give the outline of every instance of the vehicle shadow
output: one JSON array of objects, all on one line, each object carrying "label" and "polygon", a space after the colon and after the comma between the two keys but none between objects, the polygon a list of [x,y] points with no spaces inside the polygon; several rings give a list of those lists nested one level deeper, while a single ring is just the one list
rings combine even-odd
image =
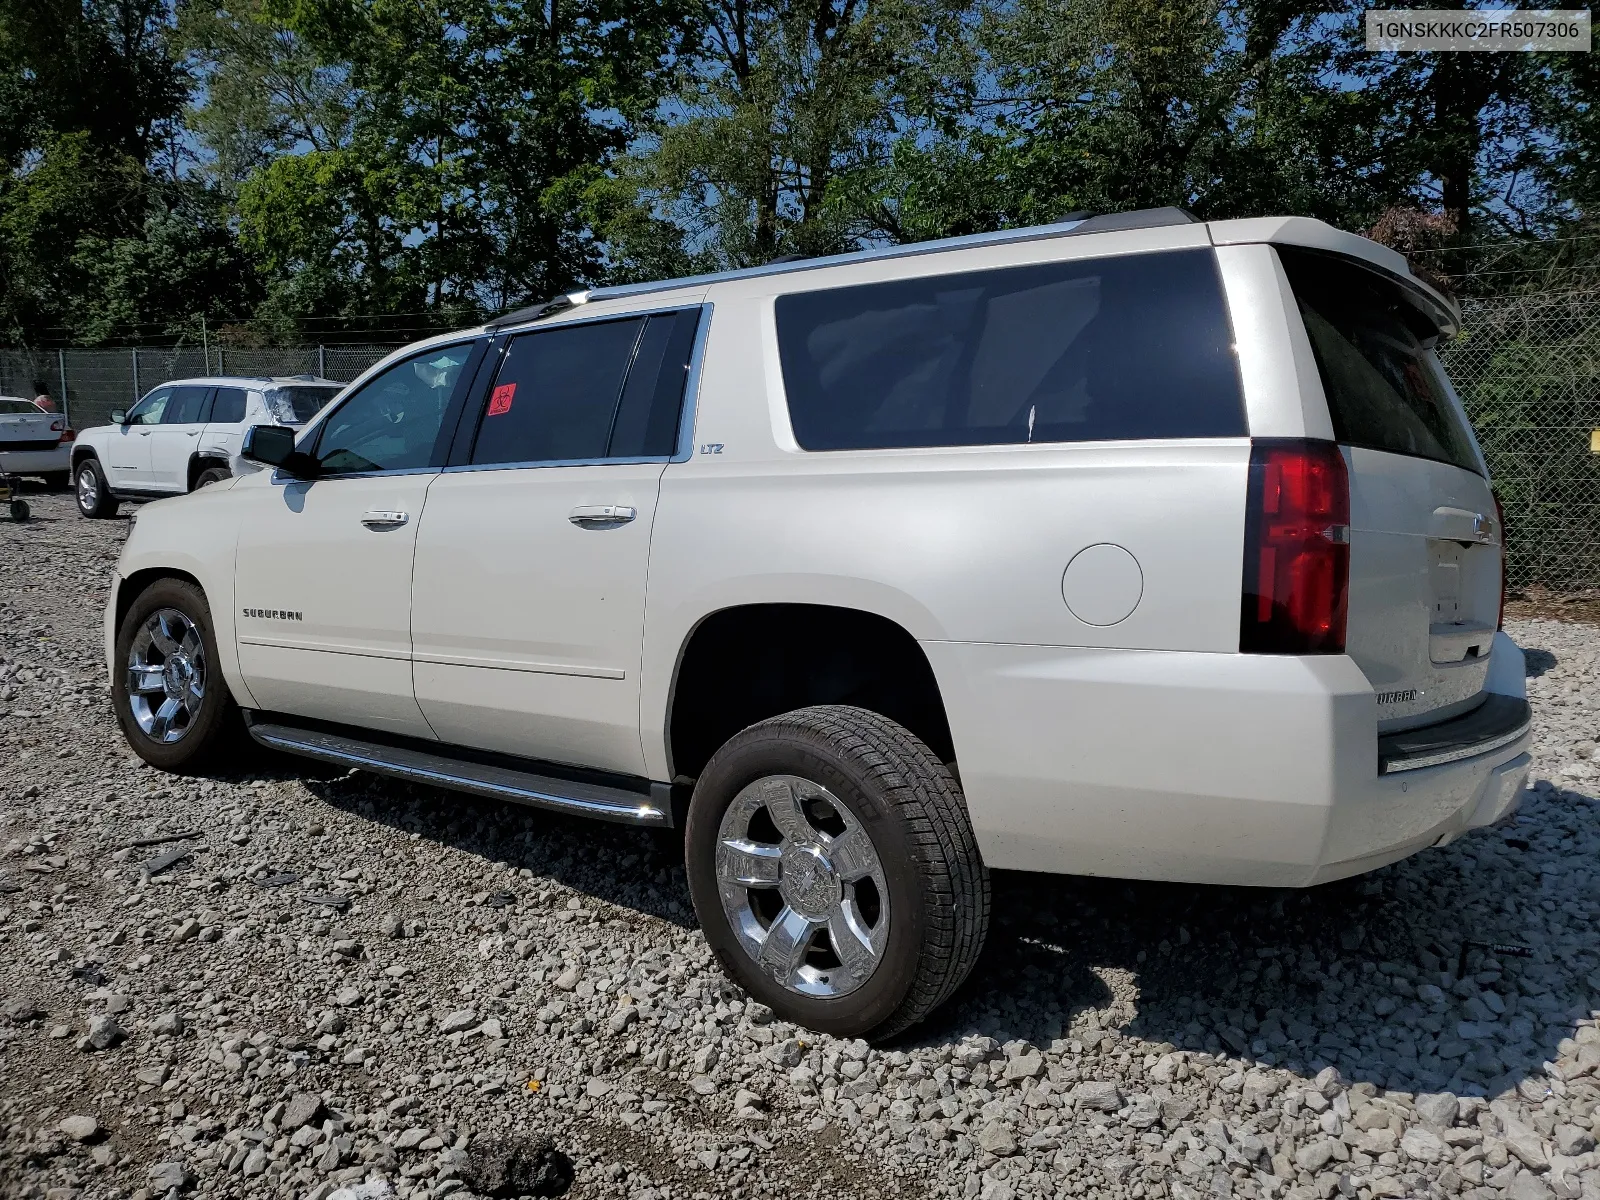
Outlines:
[{"label": "vehicle shadow", "polygon": [[486,873],[474,891],[509,889],[521,901],[541,883],[555,882],[603,903],[689,928],[695,926],[682,865],[681,843],[674,831],[649,829],[585,819],[361,773],[323,767],[309,761],[262,753],[261,777],[297,778],[327,806],[461,851],[491,863],[531,871],[529,880],[508,879],[503,873]]},{"label": "vehicle shadow", "polygon": [[[1216,1054],[1311,1074],[1334,1065],[1348,1080],[1400,1090],[1493,1094],[1543,1073],[1574,1024],[1600,1005],[1600,956],[1587,921],[1568,915],[1590,909],[1596,871],[1577,856],[1551,866],[1550,853],[1578,825],[1592,825],[1600,811],[1585,795],[1552,792],[1526,797],[1522,822],[1484,830],[1369,875],[1304,890],[1224,888],[995,873],[995,918],[981,963],[953,1002],[914,1037],[922,1044],[974,1033],[1046,1044],[1058,1035],[1098,1041],[1097,1027],[1159,1047]],[[1093,978],[1108,998],[1106,1010],[1074,1023],[1071,1016],[1094,991]],[[1493,956],[1485,941],[1526,945],[1531,957]],[[1579,950],[1559,945],[1564,931]],[[1457,976],[1465,946],[1466,980]]]},{"label": "vehicle shadow", "polygon": [[[1308,1075],[1332,1064],[1349,1080],[1400,1090],[1492,1094],[1542,1074],[1562,1038],[1600,1002],[1600,952],[1583,919],[1600,869],[1574,855],[1556,857],[1563,838],[1600,818],[1600,803],[1576,792],[1527,793],[1521,816],[1365,876],[1304,890],[1230,888],[994,872],[992,927],[979,965],[949,1003],[897,1044],[934,1047],[976,1034],[1046,1046],[1060,1037],[1116,1054],[1123,1039],[1139,1039],[1140,1054],[1176,1049],[1289,1068]],[[298,778],[329,807],[532,874],[525,882],[486,872],[480,890],[508,887],[520,895],[552,881],[606,904],[689,928],[695,927],[676,834],[599,823],[262,753],[251,778]],[[1532,957],[1493,956],[1485,941],[1527,945]],[[1466,945],[1466,980],[1456,977]]]}]

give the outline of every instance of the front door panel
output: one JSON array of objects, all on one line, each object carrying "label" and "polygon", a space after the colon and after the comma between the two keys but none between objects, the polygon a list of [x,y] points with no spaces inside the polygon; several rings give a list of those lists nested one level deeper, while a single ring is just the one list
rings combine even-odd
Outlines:
[{"label": "front door panel", "polygon": [[[433,730],[446,742],[617,772],[644,774],[638,706],[645,582],[650,538],[662,463],[615,464],[445,472],[433,486],[418,539],[412,619],[416,697]],[[588,511],[609,505],[635,510],[631,520],[607,521]]]},{"label": "front door panel", "polygon": [[413,473],[326,479],[310,482],[251,478],[238,485],[256,492],[241,523],[235,587],[240,666],[253,696],[266,709],[426,738],[433,736],[412,694],[409,629],[412,564],[418,526],[433,470]]}]

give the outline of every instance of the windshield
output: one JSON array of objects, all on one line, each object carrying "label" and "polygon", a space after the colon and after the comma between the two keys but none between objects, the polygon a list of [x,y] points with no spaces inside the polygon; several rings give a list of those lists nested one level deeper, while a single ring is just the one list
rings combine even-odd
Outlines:
[{"label": "windshield", "polygon": [[277,419],[287,424],[302,424],[309,420],[336,395],[343,389],[339,386],[296,385],[276,387],[266,393],[267,403]]},{"label": "windshield", "polygon": [[40,415],[42,410],[30,401],[24,399],[5,397],[0,397],[0,414],[17,414]]}]

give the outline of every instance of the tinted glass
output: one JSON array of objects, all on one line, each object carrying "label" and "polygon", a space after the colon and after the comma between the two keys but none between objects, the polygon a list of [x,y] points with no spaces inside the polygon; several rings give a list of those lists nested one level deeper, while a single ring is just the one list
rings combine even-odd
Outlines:
[{"label": "tinted glass", "polygon": [[173,389],[162,388],[148,395],[129,412],[126,425],[152,425],[162,423],[164,413],[173,394]]},{"label": "tinted glass", "polygon": [[797,441],[807,450],[999,444],[1244,435],[1247,426],[1217,269],[1211,251],[1196,249],[950,275],[782,296],[776,306],[780,353],[791,420]]},{"label": "tinted glass", "polygon": [[161,418],[161,424],[190,424],[204,421],[203,411],[210,387],[186,385],[175,388]]},{"label": "tinted glass", "polygon": [[274,389],[269,395],[269,403],[287,423],[298,424],[307,422],[340,392],[338,388],[307,386],[287,386]]},{"label": "tinted glass", "polygon": [[556,461],[605,458],[625,379],[646,321],[643,317],[554,328],[512,338],[492,387],[471,459],[476,464]]},{"label": "tinted glass", "polygon": [[696,310],[651,316],[639,343],[616,414],[607,453],[609,457],[670,457],[676,449],[683,398],[700,313]]},{"label": "tinted glass", "polygon": [[217,423],[238,423],[244,421],[246,408],[246,390],[237,388],[219,387],[215,391],[210,421]]},{"label": "tinted glass", "polygon": [[1476,472],[1481,470],[1468,423],[1452,394],[1436,357],[1420,340],[1433,333],[1402,297],[1399,286],[1369,271],[1326,255],[1280,248],[1279,253],[1302,315],[1327,398],[1336,439],[1345,444],[1443,461]]},{"label": "tinted glass", "polygon": [[0,398],[0,414],[8,414],[37,415],[42,411],[30,401],[21,399]]},{"label": "tinted glass", "polygon": [[335,474],[418,468],[442,464],[442,453],[435,454],[450,396],[472,348],[471,342],[437,349],[391,366],[350,395],[325,422],[318,437],[316,454],[324,474]]}]

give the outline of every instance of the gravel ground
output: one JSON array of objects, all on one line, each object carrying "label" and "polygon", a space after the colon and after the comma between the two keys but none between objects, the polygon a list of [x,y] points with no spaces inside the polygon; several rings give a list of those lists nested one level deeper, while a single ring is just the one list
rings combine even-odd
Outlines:
[{"label": "gravel ground", "polygon": [[[1512,821],[1363,878],[1301,893],[999,875],[995,925],[975,978],[932,1021],[892,1048],[811,1035],[748,1003],[714,967],[692,918],[683,874],[670,839],[251,755],[210,779],[181,779],[141,766],[126,749],[109,713],[99,646],[100,605],[125,524],[81,520],[67,497],[35,494],[37,521],[0,527],[0,1194],[11,1196],[431,1196],[553,1191],[644,1200],[771,1196],[1150,1197],[1599,1196],[1600,941],[1596,939],[1600,627],[1520,620],[1539,728],[1533,789]],[[126,850],[130,842],[181,833],[188,839]]]}]

